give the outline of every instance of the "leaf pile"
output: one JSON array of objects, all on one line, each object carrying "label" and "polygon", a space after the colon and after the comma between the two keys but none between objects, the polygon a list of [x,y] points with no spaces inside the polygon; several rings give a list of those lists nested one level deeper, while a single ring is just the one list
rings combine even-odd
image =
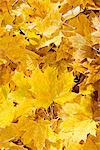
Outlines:
[{"label": "leaf pile", "polygon": [[98,0],[42,0],[0,0],[0,149],[3,150],[75,150],[100,150],[100,69],[100,1]]}]

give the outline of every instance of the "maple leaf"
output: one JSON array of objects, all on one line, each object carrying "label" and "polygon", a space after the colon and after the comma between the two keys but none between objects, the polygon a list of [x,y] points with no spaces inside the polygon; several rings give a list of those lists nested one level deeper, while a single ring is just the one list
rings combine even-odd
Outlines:
[{"label": "maple leaf", "polygon": [[[86,97],[82,97],[81,98],[78,94],[77,97],[75,97],[73,100],[73,101],[66,102],[63,106],[62,104],[62,112],[60,114],[62,117],[63,115],[64,114],[71,117],[72,116],[79,116],[84,115],[82,116],[92,117],[92,110],[91,105],[92,101],[91,97],[87,95]],[[77,102],[78,100],[79,102],[78,98],[80,97],[80,102],[79,103],[74,101],[76,101],[76,99],[75,98],[77,98]]]},{"label": "maple leaf", "polygon": [[51,35],[52,34],[58,29],[60,28],[62,20],[61,22],[61,15],[57,9],[56,11],[57,6],[55,6],[53,10],[52,8],[52,10],[42,21],[40,20],[36,20],[36,26],[37,24],[36,28],[40,33],[41,34],[42,34],[47,37],[50,37]]},{"label": "maple leaf", "polygon": [[32,87],[31,91],[32,91],[35,97],[34,103],[35,107],[41,107],[48,108],[48,106],[53,102],[53,98],[54,96],[52,95],[55,95],[55,89],[56,91],[55,87],[57,78],[57,73],[56,69],[50,67],[48,68],[44,71],[44,73],[39,69],[37,68],[35,69],[32,75],[32,78],[30,79],[30,83]]},{"label": "maple leaf", "polygon": [[[25,54],[26,56],[25,51],[25,44],[22,37],[20,36],[13,38],[13,36],[10,37],[8,33],[4,36],[2,37],[4,38],[0,38],[0,48],[4,54],[4,56],[9,58],[12,62],[18,63],[18,61],[20,61],[24,63],[25,63],[25,59],[24,58],[26,57]],[[14,45],[12,45],[13,42]],[[17,43],[19,44],[16,44]]]},{"label": "maple leaf", "polygon": [[96,17],[92,18],[92,21],[94,28],[97,30],[91,33],[92,37],[92,40],[94,44],[96,44],[100,43],[100,36],[99,38],[100,32],[100,17],[94,16]]},{"label": "maple leaf", "polygon": [[45,38],[47,37],[42,38],[42,40],[40,42],[40,46],[38,47],[41,47],[39,48],[48,46],[53,43],[57,46],[59,46],[62,40],[63,35],[60,31],[59,34],[55,36],[50,38],[50,39]]},{"label": "maple leaf", "polygon": [[81,49],[82,47],[86,45],[86,43],[87,43],[85,38],[79,34],[75,33],[77,34],[74,36],[68,37],[69,41],[71,42],[73,47],[77,49]]},{"label": "maple leaf", "polygon": [[68,147],[65,149],[72,150],[83,150],[83,147],[79,144],[71,144],[65,147]]},{"label": "maple leaf", "polygon": [[15,112],[13,105],[13,103],[12,102],[8,100],[8,97],[9,89],[7,85],[3,86],[1,86],[0,89],[0,126],[1,128],[5,128],[7,126],[12,122],[14,118]]},{"label": "maple leaf", "polygon": [[[71,122],[68,123],[68,121],[64,121],[61,126],[62,130],[61,129],[60,135],[61,139],[67,140],[68,141],[72,143],[78,143],[82,140],[86,141],[88,133],[89,134],[96,136],[96,124],[93,120],[89,119],[81,121],[80,121],[74,124],[73,124],[74,122],[72,121],[72,125],[71,127]],[[73,119],[74,121],[74,118]]]},{"label": "maple leaf", "polygon": [[17,137],[19,133],[18,134],[18,130],[16,126],[17,125],[11,124],[9,124],[11,125],[1,129],[0,134],[0,144],[2,144],[2,145],[7,143],[12,140],[17,139]]},{"label": "maple leaf", "polygon": [[20,72],[16,72],[13,77],[12,79],[15,85],[15,87],[14,91],[10,91],[12,92],[8,94],[8,98],[15,104],[15,118],[13,119],[17,120],[15,119],[19,117],[19,116],[28,114],[32,111],[33,107],[33,97],[31,92],[29,91],[31,87],[28,82],[28,78],[26,77],[25,79],[25,75],[22,72],[18,73]]},{"label": "maple leaf", "polygon": [[4,100],[4,102],[0,104],[0,127],[3,128],[7,126],[13,121],[14,117],[14,112],[15,112],[12,102],[7,101],[9,100]]},{"label": "maple leaf", "polygon": [[89,136],[87,139],[86,143],[84,143],[83,148],[84,150],[88,149],[95,150],[97,149],[97,147],[96,143],[93,142],[94,139],[90,137],[94,137],[90,135]]},{"label": "maple leaf", "polygon": [[76,92],[75,94],[71,92],[71,90],[74,84],[74,79],[72,73],[73,72],[69,72],[65,71],[65,73],[63,73],[59,76],[58,85],[58,93],[55,98],[54,101],[57,102],[57,103],[62,105],[63,104],[66,102],[70,101],[74,101],[72,100],[77,96]]},{"label": "maple leaf", "polygon": [[20,130],[22,133],[24,130],[24,133],[21,138],[21,139],[26,146],[26,144],[28,145],[32,145],[30,144],[34,142],[34,147],[39,148],[37,149],[42,149],[45,145],[45,141],[48,137],[49,139],[49,137],[51,130],[49,133],[50,127],[50,122],[45,120],[46,121],[42,120],[38,120],[38,122],[32,121],[34,120],[28,120],[30,119],[26,118],[23,120],[24,119],[20,120],[19,124]]},{"label": "maple leaf", "polygon": [[72,19],[71,19],[67,22],[69,25],[70,26],[66,25],[65,27],[65,31],[68,31],[66,30],[71,31],[69,30],[73,31],[70,36],[74,34],[72,33],[77,33],[82,35],[82,36],[86,38],[84,39],[86,39],[88,43],[90,43],[91,35],[92,30],[90,24],[92,23],[90,21],[85,14],[81,13],[80,14]]},{"label": "maple leaf", "polygon": [[96,16],[94,17],[96,18],[92,18],[93,26],[98,30],[100,30],[100,20],[99,22],[100,18]]}]

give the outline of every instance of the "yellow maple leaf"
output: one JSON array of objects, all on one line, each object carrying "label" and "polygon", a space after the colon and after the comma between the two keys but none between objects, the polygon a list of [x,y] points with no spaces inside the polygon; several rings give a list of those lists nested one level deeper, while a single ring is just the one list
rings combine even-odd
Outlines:
[{"label": "yellow maple leaf", "polygon": [[51,132],[53,131],[50,131],[50,122],[46,120],[45,121],[43,120],[38,120],[38,122],[31,120],[28,118],[22,118],[19,122],[20,131],[23,132],[24,130],[24,133],[21,138],[22,142],[26,145],[26,144],[30,146],[34,141],[34,146],[40,150],[44,147],[45,147],[45,140],[49,138],[49,135],[50,137],[52,133]]},{"label": "yellow maple leaf", "polygon": [[41,107],[48,108],[51,103],[53,102],[53,98],[55,94],[55,90],[56,90],[55,88],[56,84],[57,72],[55,68],[50,67],[48,68],[44,71],[44,74],[40,69],[36,68],[33,72],[31,80],[30,78],[30,83],[32,88],[31,90],[33,93],[35,98],[34,103],[35,107]]},{"label": "yellow maple leaf", "polygon": [[7,126],[13,121],[15,113],[15,111],[12,101],[9,101],[8,98],[9,89],[7,85],[3,86],[1,86],[0,89],[0,127],[3,128]]},{"label": "yellow maple leaf", "polygon": [[77,49],[80,49],[87,44],[86,39],[81,35],[77,33],[76,34],[75,36],[68,37],[69,41],[71,42],[73,47]]},{"label": "yellow maple leaf", "polygon": [[14,91],[10,91],[12,92],[8,94],[8,98],[15,104],[15,115],[14,119],[16,120],[16,118],[18,118],[20,116],[28,114],[33,110],[34,99],[32,93],[29,91],[31,87],[28,82],[28,77],[27,77],[21,72],[16,72],[13,77],[12,79],[15,84],[15,86],[16,86]]},{"label": "yellow maple leaf", "polygon": [[67,145],[66,144],[65,142],[66,148],[66,150],[83,150],[82,146],[79,144],[74,144],[76,143]]},{"label": "yellow maple leaf", "polygon": [[92,140],[91,135],[87,138],[86,143],[84,143],[82,147],[83,147],[83,150],[91,149],[92,150],[97,150],[98,149],[96,143]]},{"label": "yellow maple leaf", "polygon": [[100,44],[100,37],[99,38],[100,32],[100,17],[94,16],[96,17],[92,18],[92,21],[94,28],[97,30],[91,33],[93,43],[95,44],[99,44],[98,43]]},{"label": "yellow maple leaf", "polygon": [[57,103],[62,105],[66,102],[74,101],[72,100],[78,95],[75,93],[71,92],[72,88],[74,84],[74,80],[72,72],[65,71],[65,72],[60,75],[58,79],[58,93],[55,98],[54,101]]},{"label": "yellow maple leaf", "polygon": [[60,31],[58,35],[57,33],[57,35],[52,37],[49,39],[45,37],[44,36],[40,42],[40,46],[38,47],[41,47],[39,48],[48,46],[53,43],[57,46],[59,46],[62,40],[63,35]]},{"label": "yellow maple leaf", "polygon": [[56,9],[57,5],[54,9],[54,11],[53,9],[51,13],[46,16],[48,17],[45,17],[45,19],[41,21],[39,21],[37,20],[36,24],[37,24],[36,28],[40,33],[41,34],[42,34],[47,37],[50,37],[52,33],[53,34],[57,29],[59,29],[61,25],[61,16],[58,10],[56,10]]},{"label": "yellow maple leaf", "polygon": [[14,117],[14,113],[15,111],[12,103],[7,100],[6,100],[1,104],[0,105],[0,127],[2,127],[2,128],[7,126],[13,121]]},{"label": "yellow maple leaf", "polygon": [[1,129],[0,134],[0,146],[1,144],[3,148],[3,144],[4,146],[7,142],[9,146],[9,141],[16,139],[17,139],[19,134],[18,129],[15,124],[11,123],[13,124],[10,124],[10,125],[6,127]]},{"label": "yellow maple leaf", "polygon": [[[62,123],[61,128],[62,130],[60,131],[60,135],[59,135],[61,139],[66,140],[66,142],[74,143],[78,143],[82,140],[86,141],[88,133],[89,134],[96,136],[96,125],[95,121],[91,120],[93,119],[82,120],[84,121],[79,121],[77,120],[75,121],[73,117],[73,120],[69,122],[66,120]],[[75,122],[77,121],[77,123],[75,123]]]}]

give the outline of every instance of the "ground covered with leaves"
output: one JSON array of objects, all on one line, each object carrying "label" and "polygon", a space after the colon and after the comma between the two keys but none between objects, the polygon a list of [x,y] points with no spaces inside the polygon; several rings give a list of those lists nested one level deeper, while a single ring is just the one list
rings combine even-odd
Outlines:
[{"label": "ground covered with leaves", "polygon": [[25,0],[0,0],[0,150],[100,150],[100,75],[100,4],[100,0]]}]

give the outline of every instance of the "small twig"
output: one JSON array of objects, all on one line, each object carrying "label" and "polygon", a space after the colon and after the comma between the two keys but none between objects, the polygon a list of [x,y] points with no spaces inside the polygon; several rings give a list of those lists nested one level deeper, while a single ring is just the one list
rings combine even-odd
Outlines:
[{"label": "small twig", "polygon": [[63,26],[64,25],[68,26],[74,30],[76,29],[76,28],[69,24],[65,22],[63,22]]},{"label": "small twig", "polygon": [[0,142],[0,144],[3,144],[11,141],[15,139],[15,137],[13,137],[11,138],[6,140],[2,142]]},{"label": "small twig", "polygon": [[[16,4],[18,4],[16,3],[20,0],[15,0],[13,4],[12,3],[12,7]],[[22,0],[23,4],[26,0]]]}]

